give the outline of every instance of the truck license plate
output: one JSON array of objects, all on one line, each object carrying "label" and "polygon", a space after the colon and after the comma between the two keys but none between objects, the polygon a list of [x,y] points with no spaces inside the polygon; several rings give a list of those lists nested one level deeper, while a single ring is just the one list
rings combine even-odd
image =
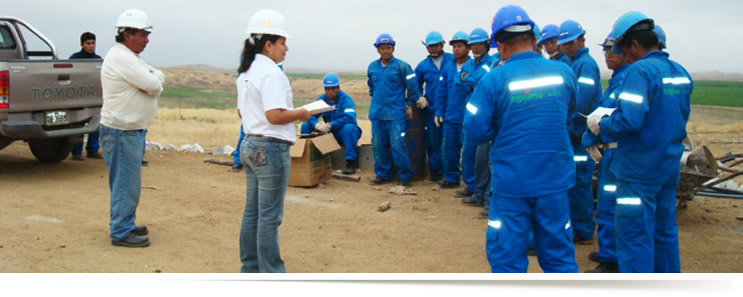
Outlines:
[{"label": "truck license plate", "polygon": [[56,111],[52,112],[47,112],[46,115],[46,124],[47,126],[51,126],[69,124],[69,119],[67,115],[66,111]]}]

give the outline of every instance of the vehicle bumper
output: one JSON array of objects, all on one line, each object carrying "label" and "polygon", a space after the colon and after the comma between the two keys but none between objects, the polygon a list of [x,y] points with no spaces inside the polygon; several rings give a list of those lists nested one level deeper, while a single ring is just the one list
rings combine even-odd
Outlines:
[{"label": "vehicle bumper", "polygon": [[45,130],[42,125],[34,121],[4,121],[0,126],[0,135],[2,135],[10,138],[27,139],[43,139],[52,138],[69,137],[96,132],[101,119],[99,115],[94,115],[87,121],[87,125],[77,128],[72,128],[53,130]]}]

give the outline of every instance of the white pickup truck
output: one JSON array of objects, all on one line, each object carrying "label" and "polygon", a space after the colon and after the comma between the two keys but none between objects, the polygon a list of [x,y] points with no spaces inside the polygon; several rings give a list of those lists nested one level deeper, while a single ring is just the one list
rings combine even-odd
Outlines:
[{"label": "white pickup truck", "polygon": [[[100,78],[102,59],[60,60],[52,42],[29,24],[17,18],[0,16],[0,150],[17,140],[27,142],[33,155],[41,162],[58,162],[65,159],[69,154],[73,143],[82,135],[94,132],[98,129],[102,104],[102,94]],[[32,51],[27,48],[28,38],[37,38],[48,47],[49,51]],[[33,36],[22,36],[23,31],[30,32]]]}]

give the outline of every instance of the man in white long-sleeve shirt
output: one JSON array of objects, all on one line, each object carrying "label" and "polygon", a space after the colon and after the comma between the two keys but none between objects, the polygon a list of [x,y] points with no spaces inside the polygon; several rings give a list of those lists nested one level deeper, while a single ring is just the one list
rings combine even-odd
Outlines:
[{"label": "man in white long-sleeve shirt", "polygon": [[135,226],[136,210],[140,198],[141,178],[141,167],[145,142],[145,131],[154,119],[157,111],[157,99],[162,91],[165,78],[162,72],[145,63],[139,56],[149,41],[148,37],[152,28],[145,13],[137,9],[128,9],[119,16],[116,26],[117,30],[116,43],[105,56],[101,71],[103,95],[103,107],[101,113],[100,135],[109,176],[110,198],[110,232],[113,246],[145,247],[150,245],[147,228],[143,225]]}]

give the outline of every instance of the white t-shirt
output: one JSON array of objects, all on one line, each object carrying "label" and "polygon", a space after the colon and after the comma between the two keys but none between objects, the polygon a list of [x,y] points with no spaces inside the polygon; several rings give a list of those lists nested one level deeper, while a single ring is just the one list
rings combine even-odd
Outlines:
[{"label": "white t-shirt", "polygon": [[264,112],[270,110],[277,109],[294,110],[292,90],[288,78],[273,60],[261,54],[256,54],[255,59],[247,72],[240,73],[236,81],[237,89],[237,105],[242,117],[242,123],[245,134],[256,134],[280,139],[296,143],[296,130],[294,122],[277,126],[268,122]]}]

